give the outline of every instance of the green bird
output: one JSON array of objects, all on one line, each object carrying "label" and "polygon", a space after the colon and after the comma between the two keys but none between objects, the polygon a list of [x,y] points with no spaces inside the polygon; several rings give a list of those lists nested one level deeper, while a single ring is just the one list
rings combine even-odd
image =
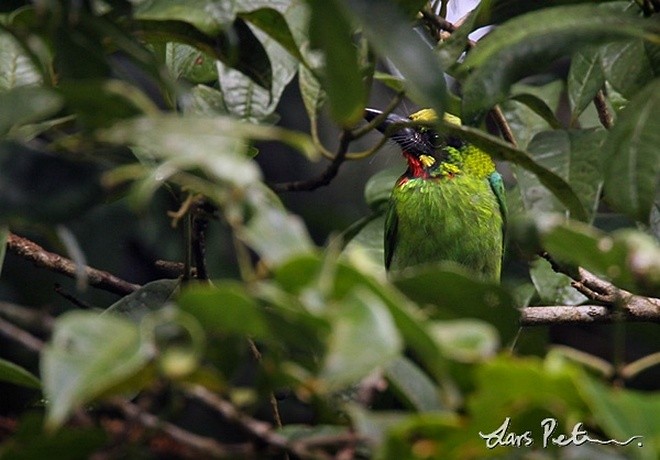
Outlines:
[{"label": "green bird", "polygon": [[[376,128],[391,137],[400,147],[408,165],[407,171],[397,180],[392,191],[386,216],[384,242],[386,270],[397,271],[413,266],[442,261],[451,261],[459,264],[486,280],[499,281],[502,263],[506,214],[503,180],[489,155],[458,137],[444,136],[427,126],[411,126],[410,122],[432,122],[438,118],[432,109],[424,109],[405,118],[392,113]],[[372,120],[383,112],[367,108],[364,119]],[[460,125],[460,119],[445,113],[445,120]]]}]

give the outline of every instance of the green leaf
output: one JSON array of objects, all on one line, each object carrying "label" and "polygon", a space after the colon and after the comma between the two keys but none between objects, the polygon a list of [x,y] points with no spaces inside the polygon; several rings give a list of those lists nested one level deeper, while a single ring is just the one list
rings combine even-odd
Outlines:
[{"label": "green leaf", "polygon": [[647,43],[640,39],[619,41],[602,48],[600,52],[604,77],[617,92],[627,99],[631,99],[636,94],[655,77],[660,76],[660,72],[654,71],[650,55],[653,51],[650,47],[660,48],[658,44]]},{"label": "green leaf", "polygon": [[471,125],[477,124],[491,107],[505,99],[512,84],[525,76],[539,72],[559,57],[570,54],[586,45],[624,37],[644,38],[654,42],[660,40],[660,27],[656,22],[623,15],[621,12],[592,5],[574,5],[543,9],[514,18],[497,28],[486,37],[468,55],[461,67],[463,75],[468,75],[464,85],[463,121]]},{"label": "green leaf", "polygon": [[13,36],[6,32],[0,30],[0,91],[4,91],[21,86],[38,84],[42,82],[42,77],[38,70]]},{"label": "green leaf", "polygon": [[124,297],[113,304],[104,311],[104,314],[120,314],[138,324],[149,313],[162,308],[165,303],[172,298],[180,284],[180,279],[162,279],[147,283],[134,292]]},{"label": "green leaf", "polygon": [[[580,199],[583,209],[587,210],[590,220],[592,220],[598,204],[603,181],[602,160],[602,145],[606,134],[603,129],[596,130],[546,131],[537,134],[528,145],[528,150],[536,163],[546,168],[565,180]],[[538,178],[526,171],[519,171],[518,180],[524,204],[526,209],[535,213],[552,211],[564,212],[567,208],[554,197],[548,189],[543,188]],[[574,217],[574,212],[568,212]]]},{"label": "green leaf", "polygon": [[510,294],[497,284],[482,282],[475,279],[452,265],[443,265],[428,267],[405,271],[392,280],[397,287],[410,298],[420,304],[430,304],[436,307],[432,312],[433,317],[445,319],[464,318],[477,318],[488,322],[496,326],[505,344],[514,338],[518,330],[518,323],[519,313],[514,307],[514,303]]},{"label": "green leaf", "polygon": [[530,276],[542,303],[546,305],[577,305],[584,302],[587,298],[572,287],[572,280],[566,275],[555,272],[548,261],[538,258],[532,262],[530,270]]},{"label": "green leaf", "polygon": [[[500,24],[512,18],[531,12],[548,7],[545,4],[532,2],[525,0],[482,0],[476,10],[476,15],[475,28],[493,24]],[[551,6],[569,5],[583,3],[594,3],[594,0],[556,0],[552,2]]]},{"label": "green leaf", "polygon": [[385,375],[393,389],[404,401],[407,405],[417,411],[424,412],[441,410],[445,408],[440,399],[440,390],[426,374],[414,363],[410,360],[404,357],[400,357],[396,359],[385,368]]},{"label": "green leaf", "polygon": [[604,188],[607,201],[616,209],[642,222],[648,222],[651,208],[658,191],[660,168],[660,109],[660,79],[655,79],[635,96],[620,115],[617,122],[608,135],[604,148],[606,170]]},{"label": "green leaf", "polygon": [[447,357],[456,361],[470,363],[484,361],[494,356],[500,350],[500,341],[498,331],[495,327],[485,321],[470,319],[457,319],[455,320],[436,321],[429,325],[431,333],[441,346],[442,351]]},{"label": "green leaf", "polygon": [[357,288],[348,294],[341,304],[341,309],[331,321],[331,331],[328,344],[328,351],[319,377],[324,380],[329,389],[338,389],[354,383],[380,367],[386,365],[398,356],[402,348],[402,341],[393,319],[383,301],[364,288]]},{"label": "green leaf", "polygon": [[149,361],[150,353],[141,341],[139,327],[126,319],[111,315],[100,315],[90,312],[73,311],[60,316],[56,321],[51,341],[43,348],[41,359],[41,372],[43,383],[44,394],[48,401],[46,416],[46,427],[51,430],[60,427],[77,407],[91,401],[109,389],[128,379],[140,371]]},{"label": "green leaf", "polygon": [[27,370],[9,361],[0,358],[0,381],[3,381],[30,388],[37,389],[41,389],[41,383],[39,379]]},{"label": "green leaf", "polygon": [[5,92],[0,92],[0,135],[4,135],[14,126],[19,126],[28,123],[32,123],[43,120],[50,116],[55,115],[62,107],[62,98],[56,93],[46,88],[30,86],[24,86],[11,89]]},{"label": "green leaf", "polygon": [[[290,28],[284,15],[274,8],[267,7],[245,12],[239,12],[239,16],[264,32],[301,63],[305,65],[305,60],[300,51]],[[275,76],[278,73],[274,72]]]},{"label": "green leaf", "polygon": [[135,7],[134,14],[136,19],[156,20],[161,21],[174,20],[183,21],[193,25],[201,31],[210,36],[215,36],[231,25],[235,17],[235,11],[234,2],[220,2],[212,0],[154,0],[152,1],[139,1]]},{"label": "green leaf", "polygon": [[229,113],[225,105],[222,93],[216,89],[205,85],[197,85],[191,89],[190,94],[181,98],[181,104],[183,113],[187,115],[210,117],[220,115],[228,115]]},{"label": "green leaf", "polygon": [[571,64],[567,78],[567,85],[569,102],[571,107],[571,124],[572,126],[584,110],[593,100],[596,94],[603,86],[605,80],[600,61],[599,48],[588,46],[577,51],[573,56],[571,60]]},{"label": "green leaf", "polygon": [[166,43],[166,64],[173,76],[177,79],[182,78],[194,83],[206,83],[217,79],[217,71],[215,61],[211,56],[199,50],[188,45],[172,42]]},{"label": "green leaf", "polygon": [[244,334],[257,338],[268,338],[268,325],[260,308],[256,303],[244,290],[240,284],[228,281],[216,283],[212,286],[193,285],[186,288],[177,300],[177,304],[185,311],[196,317],[209,334]]},{"label": "green leaf", "polygon": [[366,103],[367,95],[358,61],[357,49],[352,40],[353,31],[347,18],[338,2],[334,0],[315,0],[310,2],[312,11],[310,21],[310,35],[312,46],[319,48],[323,51],[325,58],[323,85],[329,99],[331,113],[337,122],[345,126],[352,126],[363,118],[363,110]]},{"label": "green leaf", "polygon": [[440,131],[463,139],[473,144],[483,150],[496,159],[512,162],[535,174],[541,184],[551,191],[556,198],[567,208],[576,219],[586,221],[589,217],[580,199],[571,188],[564,179],[537,162],[527,153],[496,137],[490,135],[480,130],[466,126],[459,126],[443,121],[440,124]]},{"label": "green leaf", "polygon": [[524,93],[519,93],[512,96],[512,99],[522,103],[528,107],[547,122],[553,129],[560,129],[561,125],[553,112],[542,99],[532,94]]},{"label": "green leaf", "polygon": [[364,191],[365,201],[370,208],[375,211],[383,210],[389,201],[392,190],[398,178],[402,175],[403,169],[400,167],[392,167],[378,172],[371,177],[366,183]]},{"label": "green leaf", "polygon": [[660,410],[660,401],[654,393],[645,393],[619,388],[606,387],[601,383],[591,378],[585,377],[576,382],[578,386],[598,423],[608,436],[621,442],[625,442],[636,436],[640,436],[629,443],[628,447],[616,447],[636,458],[652,460],[656,458],[657,454],[660,450],[660,423],[657,416]]},{"label": "green leaf", "polygon": [[362,28],[371,45],[376,49],[380,56],[389,60],[405,79],[407,92],[414,101],[423,106],[435,109],[438,114],[442,114],[445,110],[447,94],[444,71],[439,58],[427,43],[412,29],[408,20],[398,7],[392,1],[374,0],[341,0],[346,8]]},{"label": "green leaf", "polygon": [[51,223],[64,221],[82,213],[97,203],[102,195],[99,177],[100,171],[96,165],[86,162],[70,160],[60,156],[39,151],[20,144],[9,142],[0,142],[0,222],[15,221],[22,221]]}]

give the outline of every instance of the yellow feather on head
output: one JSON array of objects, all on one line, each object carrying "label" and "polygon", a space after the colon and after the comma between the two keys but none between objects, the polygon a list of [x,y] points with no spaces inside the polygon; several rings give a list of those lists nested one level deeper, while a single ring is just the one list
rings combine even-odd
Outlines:
[{"label": "yellow feather on head", "polygon": [[[438,120],[438,117],[435,111],[429,108],[420,110],[409,115],[410,120],[417,122],[433,122]],[[462,124],[460,118],[454,115],[445,112],[443,117],[445,121],[459,126]]]}]

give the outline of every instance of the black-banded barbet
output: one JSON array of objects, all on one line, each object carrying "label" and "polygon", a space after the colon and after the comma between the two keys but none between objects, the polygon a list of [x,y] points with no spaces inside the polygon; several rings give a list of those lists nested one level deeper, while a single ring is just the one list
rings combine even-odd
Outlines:
[{"label": "black-banded barbet", "polygon": [[[437,117],[434,111],[426,109],[414,113],[407,118],[391,113],[377,128],[398,144],[407,162],[407,169],[396,182],[392,191],[386,216],[384,244],[386,269],[396,271],[409,267],[442,261],[458,263],[483,279],[499,282],[502,263],[506,209],[503,181],[491,158],[487,153],[457,137],[443,135],[431,127]],[[370,121],[382,113],[378,110],[366,109],[365,118]],[[445,113],[445,120],[460,125],[460,119]]]}]

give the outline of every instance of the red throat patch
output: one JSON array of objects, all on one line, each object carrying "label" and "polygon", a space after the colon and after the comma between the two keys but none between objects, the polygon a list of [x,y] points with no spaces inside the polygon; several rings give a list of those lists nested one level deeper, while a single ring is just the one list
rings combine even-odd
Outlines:
[{"label": "red throat patch", "polygon": [[413,177],[419,178],[428,177],[428,175],[423,166],[421,162],[417,156],[406,151],[404,151],[403,154],[407,161],[410,170]]}]

